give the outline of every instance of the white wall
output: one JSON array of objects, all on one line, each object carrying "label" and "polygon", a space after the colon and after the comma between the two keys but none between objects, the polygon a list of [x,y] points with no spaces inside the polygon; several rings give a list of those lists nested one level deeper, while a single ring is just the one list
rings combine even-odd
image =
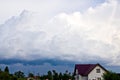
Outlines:
[{"label": "white wall", "polygon": [[[102,79],[100,80],[104,79],[102,77],[103,73],[105,73],[105,72],[101,67],[97,66],[89,73],[88,78],[88,80],[91,80],[96,79],[97,80],[98,76],[99,77]],[[96,73],[96,69],[100,69],[100,73]]]},{"label": "white wall", "polygon": [[75,80],[88,80],[88,77],[86,76],[76,75],[75,78]]},{"label": "white wall", "polygon": [[87,76],[83,76],[82,79],[83,80],[88,80],[88,77]]},{"label": "white wall", "polygon": [[88,80],[88,77],[86,76],[82,76],[78,74],[78,70],[76,69],[75,75],[76,73],[75,78],[75,80]]}]

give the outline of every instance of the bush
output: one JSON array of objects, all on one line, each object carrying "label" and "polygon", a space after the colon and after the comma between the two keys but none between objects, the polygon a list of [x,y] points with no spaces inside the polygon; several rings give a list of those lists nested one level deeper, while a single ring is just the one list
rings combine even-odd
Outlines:
[{"label": "bush", "polygon": [[117,74],[110,71],[106,72],[108,73],[103,74],[103,79],[106,80],[120,80],[120,76]]}]

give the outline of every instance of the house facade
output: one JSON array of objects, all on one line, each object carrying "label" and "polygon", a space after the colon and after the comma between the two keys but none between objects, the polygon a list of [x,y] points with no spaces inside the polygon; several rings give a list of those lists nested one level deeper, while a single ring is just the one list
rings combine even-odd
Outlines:
[{"label": "house facade", "polygon": [[102,80],[103,78],[102,77],[105,72],[107,72],[107,70],[99,64],[76,64],[75,67],[74,72],[75,80]]}]

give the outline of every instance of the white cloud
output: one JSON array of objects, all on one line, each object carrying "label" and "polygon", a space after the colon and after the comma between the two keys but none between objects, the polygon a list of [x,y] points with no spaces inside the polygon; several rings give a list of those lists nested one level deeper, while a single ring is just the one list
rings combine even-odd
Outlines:
[{"label": "white cloud", "polygon": [[12,16],[15,15],[17,15],[24,10],[27,10],[35,12],[38,12],[42,15],[40,16],[44,16],[44,18],[42,18],[43,20],[46,16],[46,18],[48,18],[57,14],[61,12],[68,12],[66,13],[77,11],[82,11],[86,10],[89,6],[96,6],[96,5],[101,3],[105,1],[103,0],[99,0],[101,1],[95,0],[70,0],[72,1],[68,0],[0,0],[0,24],[5,23],[3,22]]},{"label": "white cloud", "polygon": [[0,37],[1,35],[0,42],[0,53],[1,58],[13,58],[29,60],[45,58],[60,59],[64,60],[79,61],[83,62],[86,61],[102,61],[109,62],[109,64],[116,65],[120,65],[119,58],[120,54],[119,52],[120,44],[119,39],[120,41],[120,27],[119,29],[120,17],[119,15],[120,11],[120,7],[118,2],[116,1],[107,1],[100,5],[95,7],[91,7],[86,11],[82,13],[78,11],[69,14],[67,13],[61,13],[57,15],[47,22],[43,21],[40,13],[36,13],[27,11],[23,11],[19,16],[14,17],[10,19],[0,26]]}]

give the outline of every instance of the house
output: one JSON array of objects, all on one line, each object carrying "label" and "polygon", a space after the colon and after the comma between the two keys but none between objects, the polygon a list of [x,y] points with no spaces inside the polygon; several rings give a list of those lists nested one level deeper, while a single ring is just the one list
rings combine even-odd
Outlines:
[{"label": "house", "polygon": [[40,80],[40,77],[39,76],[36,76],[32,77],[28,77],[27,80]]},{"label": "house", "polygon": [[76,64],[75,67],[74,72],[75,80],[102,80],[103,78],[102,77],[105,72],[107,72],[107,70],[99,64]]}]

